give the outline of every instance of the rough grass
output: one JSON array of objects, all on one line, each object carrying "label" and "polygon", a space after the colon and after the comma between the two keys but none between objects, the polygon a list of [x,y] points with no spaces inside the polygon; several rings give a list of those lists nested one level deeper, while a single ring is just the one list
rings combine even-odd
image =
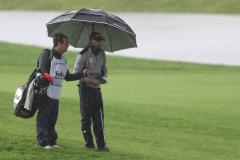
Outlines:
[{"label": "rough grass", "polygon": [[190,12],[199,13],[197,12],[206,13],[240,13],[240,0],[149,0],[145,1],[141,0],[92,0],[88,1],[82,0],[57,0],[53,1],[49,0],[10,0],[12,1],[6,0],[0,0],[0,9],[3,10],[71,10],[78,9],[86,7],[89,8],[100,8],[108,11],[129,12]]},{"label": "rough grass", "polygon": [[[7,160],[15,160],[19,159],[30,160],[63,160],[67,159],[76,160],[80,159],[99,160],[120,160],[124,159],[129,160],[217,160],[238,160],[240,156],[240,130],[239,121],[240,89],[239,85],[240,75],[239,67],[216,66],[174,62],[156,61],[108,56],[109,76],[109,83],[102,88],[104,98],[105,112],[106,135],[108,144],[111,149],[111,153],[101,153],[84,149],[84,144],[80,129],[79,101],[76,86],[77,82],[65,83],[62,92],[62,98],[60,104],[60,113],[56,127],[59,135],[58,143],[64,148],[57,150],[45,151],[35,146],[35,117],[27,120],[15,117],[12,112],[12,102],[15,90],[19,86],[24,83],[28,75],[32,70],[41,49],[36,47],[4,43],[0,43],[0,154],[0,159]],[[65,55],[68,60],[69,68],[72,69],[76,53],[70,52]]]}]

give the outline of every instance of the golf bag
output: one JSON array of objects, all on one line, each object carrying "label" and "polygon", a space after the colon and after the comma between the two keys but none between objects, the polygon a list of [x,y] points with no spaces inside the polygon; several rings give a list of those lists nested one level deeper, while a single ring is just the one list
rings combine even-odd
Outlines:
[{"label": "golf bag", "polygon": [[[29,118],[33,117],[35,113],[38,109],[44,95],[46,95],[49,84],[52,80],[52,77],[47,73],[42,73],[37,67],[32,73],[29,77],[26,83],[17,89],[13,101],[14,113],[17,117],[28,118]],[[52,56],[52,55],[49,49],[49,63],[51,62]],[[38,59],[37,66],[38,68],[39,66],[39,61]]]},{"label": "golf bag", "polygon": [[39,105],[44,94],[46,94],[49,83],[48,79],[48,75],[44,74],[42,74],[39,70],[35,69],[28,79],[28,81],[22,86],[18,88],[17,88],[14,99],[14,105],[13,103],[14,109],[14,114],[19,117],[25,118],[29,118],[33,117],[35,113],[39,107]]}]

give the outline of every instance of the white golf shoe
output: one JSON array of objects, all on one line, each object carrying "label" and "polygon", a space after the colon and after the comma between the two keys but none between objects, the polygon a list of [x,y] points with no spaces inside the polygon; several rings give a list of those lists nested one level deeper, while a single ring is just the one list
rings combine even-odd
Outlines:
[{"label": "white golf shoe", "polygon": [[62,148],[62,147],[56,144],[57,145],[53,145],[50,147],[54,148],[59,149],[57,148]]},{"label": "white golf shoe", "polygon": [[49,150],[55,148],[49,145],[42,147],[47,150]]}]

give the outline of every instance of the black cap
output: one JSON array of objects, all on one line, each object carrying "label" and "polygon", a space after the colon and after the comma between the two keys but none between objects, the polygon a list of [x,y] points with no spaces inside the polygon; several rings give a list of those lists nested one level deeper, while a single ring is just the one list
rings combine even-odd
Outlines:
[{"label": "black cap", "polygon": [[100,33],[96,32],[92,32],[89,37],[89,39],[94,39],[98,41],[103,41],[101,40],[105,41],[105,38],[102,37]]}]

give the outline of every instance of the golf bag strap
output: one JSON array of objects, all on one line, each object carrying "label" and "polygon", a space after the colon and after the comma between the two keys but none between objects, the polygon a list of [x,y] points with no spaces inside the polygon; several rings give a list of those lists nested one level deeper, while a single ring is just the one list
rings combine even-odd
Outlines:
[{"label": "golf bag strap", "polygon": [[48,49],[44,49],[42,53],[39,57],[37,61],[37,65],[36,66],[39,70],[40,68],[39,69],[40,65],[40,59],[41,57],[45,52],[48,56],[48,65],[49,67],[48,72],[50,72],[51,64],[51,60],[52,62],[53,56],[52,51]]},{"label": "golf bag strap", "polygon": [[83,55],[84,54],[88,51],[89,47],[89,45],[86,47],[82,50],[81,50],[79,54]]}]

